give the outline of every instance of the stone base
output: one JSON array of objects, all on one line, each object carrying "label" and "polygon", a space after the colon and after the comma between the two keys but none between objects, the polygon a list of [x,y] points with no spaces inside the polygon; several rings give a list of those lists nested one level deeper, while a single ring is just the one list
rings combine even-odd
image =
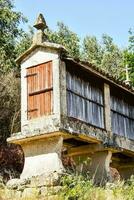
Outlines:
[{"label": "stone base", "polygon": [[110,165],[112,154],[110,151],[106,151],[102,152],[97,152],[93,154],[91,164],[89,167],[90,174],[92,175],[93,181],[95,184],[104,185],[106,182],[111,180],[110,171]]},{"label": "stone base", "polygon": [[61,154],[63,143],[63,138],[61,137],[54,137],[52,138],[39,140],[35,140],[25,143],[21,144],[23,150],[25,155],[25,159],[24,168],[20,178],[22,179],[26,179],[30,178],[34,176],[39,176],[43,174],[47,174],[48,175],[56,171],[57,173],[61,173],[64,169],[61,159]]},{"label": "stone base", "polygon": [[23,171],[20,177],[21,179],[25,179],[30,178],[34,176],[38,176],[44,174],[44,173],[48,175],[55,171],[61,173],[63,170],[63,168],[61,160],[59,158],[57,153],[47,153],[49,154],[45,154],[31,157],[26,157],[25,159],[25,163]]}]

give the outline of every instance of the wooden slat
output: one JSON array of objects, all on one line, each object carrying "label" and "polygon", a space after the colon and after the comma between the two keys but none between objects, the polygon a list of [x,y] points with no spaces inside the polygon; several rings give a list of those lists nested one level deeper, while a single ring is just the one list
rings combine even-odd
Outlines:
[{"label": "wooden slat", "polygon": [[50,112],[52,115],[53,111],[53,91],[51,91],[50,94]]},{"label": "wooden slat", "polygon": [[[34,118],[38,117],[38,113],[39,115],[38,110],[39,109],[38,106],[37,96],[35,94],[33,97],[33,109],[37,108],[37,110],[34,110],[32,118],[33,117]],[[34,76],[32,79],[33,87],[33,91],[35,91],[36,90],[38,86],[37,85],[38,76]],[[33,73],[37,73],[38,75],[37,68],[35,67],[33,67]]]},{"label": "wooden slat", "polygon": [[46,92],[47,92],[53,89],[52,87],[50,88],[42,89],[38,91],[36,91],[29,93],[29,96],[31,96],[39,94]]},{"label": "wooden slat", "polygon": [[93,100],[86,97],[82,95],[77,92],[75,92],[72,90],[67,88],[67,91],[75,95],[81,97],[79,98],[83,98],[83,99],[93,103],[102,107],[104,107],[104,105]]},{"label": "wooden slat", "polygon": [[50,87],[54,86],[53,85],[53,81],[52,78],[53,80],[52,73],[53,75],[52,70],[52,63],[53,62],[49,63],[49,73],[50,83]]}]

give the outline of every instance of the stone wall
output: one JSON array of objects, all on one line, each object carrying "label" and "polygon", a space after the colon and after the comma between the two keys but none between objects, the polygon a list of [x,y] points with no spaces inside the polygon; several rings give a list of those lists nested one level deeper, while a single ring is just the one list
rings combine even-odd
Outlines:
[{"label": "stone wall", "polygon": [[56,173],[53,173],[48,176],[47,176],[44,174],[40,176],[36,177],[34,177],[31,179],[24,180],[18,179],[13,179],[7,182],[6,186],[3,185],[3,189],[1,189],[0,194],[1,195],[0,197],[4,200],[13,200],[20,199],[18,200],[29,199],[33,199],[33,200],[37,198],[38,199],[53,199],[55,198],[57,193],[61,190],[62,187],[60,185],[60,179],[61,175],[55,172]]}]

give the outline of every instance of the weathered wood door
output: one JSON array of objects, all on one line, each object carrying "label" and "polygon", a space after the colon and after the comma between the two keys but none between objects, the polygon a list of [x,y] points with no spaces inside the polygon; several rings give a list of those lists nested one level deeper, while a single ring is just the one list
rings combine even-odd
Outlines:
[{"label": "weathered wood door", "polygon": [[52,61],[48,61],[50,62],[45,63],[35,66],[31,67],[27,69],[27,76],[26,74],[27,82],[27,92],[28,90],[27,96],[28,108],[27,106],[28,119],[36,118],[45,115],[49,115],[52,113],[53,107],[53,94],[52,67]]}]

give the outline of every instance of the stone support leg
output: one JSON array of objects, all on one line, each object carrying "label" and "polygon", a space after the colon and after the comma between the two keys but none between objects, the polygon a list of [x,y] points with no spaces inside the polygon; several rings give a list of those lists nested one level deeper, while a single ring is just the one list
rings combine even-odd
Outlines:
[{"label": "stone support leg", "polygon": [[97,152],[93,154],[89,168],[89,172],[92,179],[95,184],[104,185],[106,182],[111,180],[110,173],[110,164],[111,160],[112,152],[108,151],[103,151],[105,152]]},{"label": "stone support leg", "polygon": [[48,138],[37,140],[31,141],[24,143],[21,145],[23,149],[25,156],[25,160],[23,172],[22,171],[21,178],[23,179],[30,178],[34,176],[38,176],[44,174],[48,174],[48,175],[55,171],[61,173],[63,169],[63,166],[61,160],[61,153],[63,142],[63,138],[61,137],[54,137],[47,139]]},{"label": "stone support leg", "polygon": [[90,179],[92,179],[95,184],[98,185],[104,185],[107,181],[111,181],[110,165],[112,154],[112,152],[108,151],[102,151],[98,152],[94,152],[93,154],[82,155],[75,157],[74,156],[74,160],[76,164],[76,170],[81,173],[88,174]]}]

